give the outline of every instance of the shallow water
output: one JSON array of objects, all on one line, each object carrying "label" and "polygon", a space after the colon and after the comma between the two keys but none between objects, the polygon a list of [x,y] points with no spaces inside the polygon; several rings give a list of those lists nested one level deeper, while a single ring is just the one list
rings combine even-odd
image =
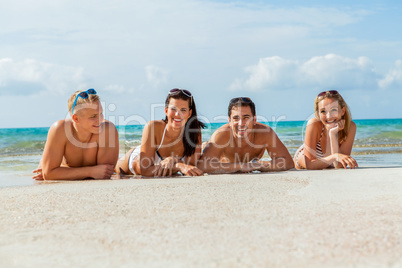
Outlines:
[{"label": "shallow water", "polygon": [[[17,129],[0,129],[0,187],[27,185],[33,185],[32,174],[32,170],[36,168],[40,159],[46,139],[48,128],[19,128]],[[364,167],[373,166],[377,167],[386,166],[402,166],[402,119],[377,119],[375,120],[355,120],[357,127],[357,132],[352,154],[356,159],[360,166]],[[267,122],[277,133],[279,137],[292,155],[296,152],[297,148],[302,145],[304,137],[305,121],[280,121],[278,122]],[[129,126],[118,126],[120,145],[120,155],[124,154],[129,149],[140,144],[143,127],[142,125],[131,125]],[[207,128],[202,131],[202,137],[203,141],[208,141],[214,131],[224,123],[213,123],[207,125]]]}]

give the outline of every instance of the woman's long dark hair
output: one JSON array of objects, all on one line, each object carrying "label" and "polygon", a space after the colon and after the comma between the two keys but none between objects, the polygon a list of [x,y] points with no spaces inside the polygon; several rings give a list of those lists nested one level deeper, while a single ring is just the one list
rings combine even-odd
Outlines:
[{"label": "woman's long dark hair", "polygon": [[[184,153],[183,156],[189,156],[193,155],[201,137],[201,128],[205,128],[206,126],[204,123],[198,120],[197,115],[196,106],[194,101],[194,97],[191,95],[190,97],[184,94],[182,90],[178,90],[174,92],[169,92],[169,93],[165,101],[165,107],[168,107],[171,98],[184,100],[189,102],[189,109],[191,109],[192,113],[191,117],[187,120],[184,131],[183,136]],[[167,123],[168,119],[166,115],[164,122]]]}]

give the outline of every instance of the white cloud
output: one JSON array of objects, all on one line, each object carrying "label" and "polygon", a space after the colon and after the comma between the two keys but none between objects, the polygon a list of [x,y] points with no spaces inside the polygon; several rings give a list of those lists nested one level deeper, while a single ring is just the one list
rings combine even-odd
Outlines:
[{"label": "white cloud", "polygon": [[395,63],[394,68],[389,71],[383,79],[379,81],[379,86],[383,89],[385,89],[394,86],[402,86],[402,60],[397,60]]},{"label": "white cloud", "polygon": [[368,87],[372,89],[377,87],[378,74],[374,70],[373,64],[371,62],[367,57],[358,57],[357,59],[353,59],[333,54],[329,54],[325,56],[314,57],[305,63],[300,67],[301,75],[305,77],[307,84],[320,86],[324,88],[333,87],[338,87],[350,89],[356,89]]},{"label": "white cloud", "polygon": [[[95,44],[91,49],[97,51],[105,47],[129,54],[134,51],[158,56],[168,49],[169,52],[186,49],[188,45],[206,47],[221,45],[229,50],[227,45],[236,42],[255,44],[279,42],[284,38],[295,39],[299,36],[305,36],[312,32],[330,31],[335,28],[355,23],[368,15],[369,11],[344,8],[304,7],[280,8],[260,2],[256,3],[251,3],[239,1],[226,3],[213,1],[181,0],[174,0],[168,1],[162,0],[148,1],[144,0],[130,1],[98,1],[95,7],[91,1],[57,1],[57,3],[48,0],[36,1],[22,0],[24,1],[3,1],[0,19],[0,24],[7,26],[0,28],[2,43],[8,43],[19,47],[29,43],[32,50],[32,44],[40,44],[36,49],[41,49],[43,45],[54,45],[67,44],[68,46],[88,43]],[[83,54],[88,58],[88,50],[82,51],[75,49],[74,51],[82,60]],[[60,58],[60,50],[55,50]],[[49,53],[54,51],[45,51]]]},{"label": "white cloud", "polygon": [[[270,89],[322,87],[332,81],[336,84],[349,74],[349,84],[357,84],[355,77],[361,77],[373,85],[373,81],[364,78],[371,73],[370,63],[358,62],[358,56],[363,55],[384,65],[394,62],[399,50],[401,38],[399,32],[384,31],[377,35],[374,20],[390,30],[398,17],[386,11],[398,9],[386,6],[386,10],[379,10],[379,4],[360,5],[352,3],[346,5],[338,3],[270,3],[266,1],[174,0],[98,1],[95,6],[92,0],[75,1],[22,0],[18,1],[2,1],[0,13],[0,58],[8,57],[12,61],[0,63],[0,96],[4,102],[9,102],[9,110],[13,108],[11,103],[15,96],[4,96],[4,94],[35,94],[35,98],[45,95],[51,97],[51,103],[58,103],[50,108],[56,114],[64,113],[65,105],[59,105],[60,95],[50,96],[49,91],[65,91],[65,95],[69,95],[77,89],[86,89],[85,83],[97,89],[104,100],[116,103],[118,107],[116,112],[130,114],[134,112],[148,113],[148,104],[158,102],[167,89],[182,85],[198,95],[197,104],[218,105],[213,109],[207,106],[204,110],[212,114],[219,109],[220,101],[225,102],[228,97],[225,88],[233,81],[232,89],[254,90],[250,97],[261,98],[282,94],[291,95],[291,91],[270,93]],[[324,55],[332,51],[350,57],[351,74],[341,68],[348,58],[342,57],[330,60],[323,57],[311,58],[316,55]],[[329,70],[335,67],[336,73],[331,75],[321,70],[317,73],[313,67],[320,63]],[[25,122],[33,122],[38,115],[30,112]],[[272,104],[277,104],[280,112],[284,103],[272,97]],[[393,85],[398,81],[396,75],[391,76],[393,82],[388,84]],[[242,67],[253,65],[242,75]],[[28,58],[35,58],[32,63],[24,62]],[[49,117],[46,109],[41,117]],[[25,123],[14,120],[16,125]],[[282,56],[264,58],[276,55]],[[214,97],[211,103],[211,93]]]},{"label": "white cloud", "polygon": [[10,58],[0,59],[0,94],[5,95],[28,95],[36,93],[39,91],[46,91],[58,93],[70,92],[85,87],[85,80],[83,72],[83,68],[58,65],[44,62],[41,62],[34,59],[26,59],[22,61],[16,61]]},{"label": "white cloud", "polygon": [[[107,16],[118,25],[117,29],[124,26],[136,29],[138,25],[128,24],[127,19],[132,22],[142,22],[155,23],[162,27],[161,32],[174,25],[178,33],[184,28],[190,29],[200,22],[206,23],[209,29],[237,25],[250,25],[254,23],[270,23],[303,24],[319,27],[327,27],[342,26],[353,23],[370,14],[367,10],[361,9],[339,8],[328,8],[321,5],[305,7],[280,8],[270,4],[261,3],[250,3],[246,1],[231,2],[227,3],[214,1],[186,0],[173,0],[169,1],[161,0],[149,1],[145,0],[129,1],[100,1],[95,7],[91,1],[59,1],[55,3],[48,0],[34,2],[27,0],[17,2],[13,1],[7,1],[3,3],[2,8],[7,11],[2,14],[0,21],[12,20],[13,24],[6,26],[10,29],[33,28],[48,26],[47,22],[52,21],[56,29],[62,26],[70,25],[75,28],[75,26],[97,28],[97,24],[102,23],[102,28],[110,24],[110,20],[92,20],[102,16]],[[28,25],[22,20],[13,19],[14,13],[25,15],[32,23]],[[36,14],[41,15],[41,19],[37,20]],[[159,20],[154,20],[156,15]],[[180,9],[174,8],[180,5]],[[151,24],[144,27],[151,27]]]},{"label": "white cloud", "polygon": [[162,68],[153,65],[149,65],[145,67],[146,74],[148,82],[155,87],[157,87],[166,83],[167,81],[169,72],[166,70]]},{"label": "white cloud", "polygon": [[294,76],[297,75],[299,65],[297,61],[287,60],[277,56],[260,59],[258,64],[253,66],[249,66],[245,68],[245,72],[250,73],[249,78],[245,80],[239,79],[235,80],[230,87],[231,90],[239,90],[244,89],[252,91],[256,91],[261,90],[266,88],[270,88],[274,89],[279,87],[282,88],[292,87],[295,82]]},{"label": "white cloud", "polygon": [[[258,58],[269,49],[293,43],[306,37],[310,38],[317,32],[328,32],[335,28],[355,23],[369,14],[366,10],[343,8],[326,8],[322,6],[280,8],[262,2],[252,3],[245,1],[228,2],[191,0],[119,1],[100,1],[95,7],[91,1],[57,1],[41,0],[34,3],[27,0],[17,3],[10,1],[3,4],[0,19],[0,23],[7,26],[0,29],[0,51],[14,59],[34,56],[38,60],[48,62],[50,58],[66,66],[82,65],[100,85],[109,85],[111,80],[125,88],[139,88],[144,85],[157,88],[167,83],[170,75],[181,82],[195,73],[194,69],[200,73],[205,73],[205,77],[211,77],[219,71],[238,64],[242,66],[245,57]],[[161,62],[170,67],[168,71],[153,65],[146,66],[146,82],[142,72],[131,72],[149,64]],[[233,76],[224,71],[219,75],[222,82]],[[44,84],[36,81],[38,87]]]},{"label": "white cloud", "polygon": [[107,92],[120,93],[120,94],[131,90],[127,90],[124,86],[116,84],[111,84],[113,85],[108,85],[102,89],[105,90]]},{"label": "white cloud", "polygon": [[331,88],[354,89],[366,88],[373,89],[378,87],[377,83],[379,76],[374,70],[373,63],[366,57],[361,57],[354,59],[332,54],[314,57],[305,62],[300,62],[281,58],[277,56],[264,58],[259,60],[258,64],[246,67],[245,72],[249,74],[248,78],[244,79],[237,78],[229,87],[230,90],[237,90],[260,91],[284,89],[311,88]]}]

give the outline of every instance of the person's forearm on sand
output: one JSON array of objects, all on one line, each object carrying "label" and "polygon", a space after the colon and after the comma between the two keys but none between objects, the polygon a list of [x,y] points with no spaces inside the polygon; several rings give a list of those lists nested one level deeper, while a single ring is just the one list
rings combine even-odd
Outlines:
[{"label": "person's forearm on sand", "polygon": [[53,169],[49,169],[43,168],[43,180],[75,180],[88,178],[99,179],[109,179],[112,175],[114,171],[114,165],[101,165],[82,167],[58,167]]},{"label": "person's forearm on sand", "polygon": [[308,169],[315,170],[319,170],[327,168],[335,161],[335,155],[331,155],[322,158],[316,159],[310,159],[309,157],[305,156],[305,161],[307,170]]},{"label": "person's forearm on sand", "polygon": [[323,158],[315,159],[311,159],[311,160],[306,156],[305,155],[305,160],[307,169],[318,170],[327,168],[332,165],[332,163],[336,162],[335,168],[344,168],[346,169],[348,165],[350,168],[354,168],[358,166],[355,159],[348,155],[343,154],[339,153],[335,153],[337,154],[332,154]]},{"label": "person's forearm on sand", "polygon": [[197,165],[199,169],[205,173],[218,174],[232,173],[241,172],[245,173],[260,169],[262,165],[263,164],[257,163],[259,162],[253,163],[254,162],[246,163],[224,163],[220,162],[217,160],[204,160],[204,159],[199,161]]},{"label": "person's forearm on sand", "polygon": [[258,170],[262,172],[279,171],[285,171],[294,168],[294,163],[292,159],[289,160],[288,157],[279,157],[275,158],[270,161],[259,161],[262,165],[262,167]]},{"label": "person's forearm on sand", "polygon": [[307,169],[317,170],[324,169],[329,167],[333,164],[334,168],[347,168],[348,166],[352,169],[358,167],[356,160],[348,154],[339,153],[340,149],[339,148],[337,132],[330,132],[329,138],[330,140],[330,145],[331,155],[321,158],[311,158],[305,155],[305,161]]}]

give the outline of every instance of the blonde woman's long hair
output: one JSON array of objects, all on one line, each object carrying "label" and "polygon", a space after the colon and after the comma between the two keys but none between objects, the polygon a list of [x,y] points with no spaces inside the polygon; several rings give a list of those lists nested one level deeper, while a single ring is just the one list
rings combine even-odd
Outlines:
[{"label": "blonde woman's long hair", "polygon": [[328,91],[321,93],[316,97],[315,102],[315,116],[319,121],[319,115],[318,106],[319,102],[326,98],[329,98],[337,100],[339,104],[342,109],[345,107],[345,112],[343,116],[342,117],[343,120],[345,120],[344,128],[339,132],[338,137],[338,142],[341,143],[346,140],[346,138],[349,132],[352,119],[350,110],[347,104],[343,98],[337,91],[331,91],[333,90],[329,91]]}]

